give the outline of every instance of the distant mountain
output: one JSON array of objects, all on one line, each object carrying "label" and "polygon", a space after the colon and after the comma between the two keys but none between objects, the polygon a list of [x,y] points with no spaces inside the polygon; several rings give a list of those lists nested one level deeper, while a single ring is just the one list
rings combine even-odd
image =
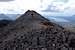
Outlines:
[{"label": "distant mountain", "polygon": [[61,26],[66,28],[67,29],[72,31],[75,32],[75,16],[72,16],[68,17],[58,17],[62,19],[62,18],[68,20],[70,22],[57,22],[57,24],[61,25]]},{"label": "distant mountain", "polygon": [[29,10],[26,12],[18,18],[16,20],[14,23],[8,24],[8,26],[3,28],[2,29],[0,32],[0,50],[67,50],[75,48],[75,33],[65,30],[66,29],[56,24],[45,18],[38,13],[32,10]]},{"label": "distant mountain", "polygon": [[5,20],[3,19],[8,20],[17,20],[15,19],[21,15],[22,14],[0,14],[0,20]]},{"label": "distant mountain", "polygon": [[15,19],[21,15],[22,14],[4,14],[7,16],[11,18],[11,20],[17,20]]},{"label": "distant mountain", "polygon": [[52,16],[46,16],[46,18],[52,22],[57,24],[65,28],[74,32],[75,32],[75,16],[54,16],[56,17]]},{"label": "distant mountain", "polygon": [[0,14],[0,20],[9,20],[12,19],[4,14]]},{"label": "distant mountain", "polygon": [[68,20],[72,23],[75,23],[75,16],[70,16],[72,17],[59,17],[67,20]]},{"label": "distant mountain", "polygon": [[8,24],[13,22],[13,20],[10,20],[12,19],[4,14],[0,14],[0,28],[2,28],[8,25]]}]

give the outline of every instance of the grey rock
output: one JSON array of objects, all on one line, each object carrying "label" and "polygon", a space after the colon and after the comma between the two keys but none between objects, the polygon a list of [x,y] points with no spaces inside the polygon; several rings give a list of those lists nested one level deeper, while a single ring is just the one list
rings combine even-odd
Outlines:
[{"label": "grey rock", "polygon": [[[8,24],[8,26],[3,28],[2,31],[3,29],[2,33],[0,30],[0,50],[31,50],[29,49],[34,50],[67,50],[67,48],[74,48],[75,46],[75,40],[74,42],[75,37],[75,33],[64,30],[66,29],[56,24],[51,22],[47,19],[42,16],[38,13],[32,10],[30,11],[29,9],[27,12],[22,15],[21,14],[21,18],[20,16],[14,23],[10,24]],[[71,45],[72,44],[74,45]]]}]

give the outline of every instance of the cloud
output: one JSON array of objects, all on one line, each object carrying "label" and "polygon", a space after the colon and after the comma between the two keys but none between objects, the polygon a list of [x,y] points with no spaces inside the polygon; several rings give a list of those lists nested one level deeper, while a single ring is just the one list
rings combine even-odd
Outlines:
[{"label": "cloud", "polygon": [[47,16],[46,18],[53,21],[60,22],[70,22],[70,21],[64,18],[57,17]]},{"label": "cloud", "polygon": [[15,0],[0,0],[0,2],[6,2],[13,1]]},{"label": "cloud", "polygon": [[[75,14],[75,1],[74,3],[75,0],[55,0],[49,1],[51,0],[45,1],[43,0],[42,5],[41,12],[44,14],[48,15],[57,16],[55,15],[60,16],[71,16]],[[46,14],[46,13],[47,13],[48,14]]]},{"label": "cloud", "polygon": [[65,8],[63,5],[64,5],[64,4],[60,2],[61,3],[57,3],[53,2],[53,3],[47,6],[46,9],[42,10],[44,12],[63,12]]},{"label": "cloud", "polygon": [[60,12],[60,10],[55,6],[48,6],[47,9],[41,11],[44,12]]},{"label": "cloud", "polygon": [[55,0],[55,2],[62,2],[66,3],[70,0]]},{"label": "cloud", "polygon": [[43,1],[44,0],[40,0],[41,4]]}]

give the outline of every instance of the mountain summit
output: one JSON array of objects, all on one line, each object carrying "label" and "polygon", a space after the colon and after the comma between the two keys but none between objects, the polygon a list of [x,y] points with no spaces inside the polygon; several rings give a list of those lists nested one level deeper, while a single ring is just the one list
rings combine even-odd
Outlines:
[{"label": "mountain summit", "polygon": [[26,12],[17,19],[14,23],[8,24],[8,26],[4,28],[2,28],[2,30],[0,32],[0,50],[66,50],[70,49],[75,48],[75,33],[67,31],[62,27],[56,24],[51,22],[47,19],[42,16],[38,13],[32,10],[29,10]]}]

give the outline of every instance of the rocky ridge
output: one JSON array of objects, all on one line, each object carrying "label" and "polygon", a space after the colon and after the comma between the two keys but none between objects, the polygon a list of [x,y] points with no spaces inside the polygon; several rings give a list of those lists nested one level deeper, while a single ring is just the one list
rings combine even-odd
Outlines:
[{"label": "rocky ridge", "polygon": [[38,13],[32,10],[29,10],[26,12],[13,23],[8,25],[8,26],[2,29],[2,31],[0,31],[0,50],[71,50],[75,48],[75,33],[67,31],[62,27],[56,24],[51,22],[47,19],[42,16]]}]

